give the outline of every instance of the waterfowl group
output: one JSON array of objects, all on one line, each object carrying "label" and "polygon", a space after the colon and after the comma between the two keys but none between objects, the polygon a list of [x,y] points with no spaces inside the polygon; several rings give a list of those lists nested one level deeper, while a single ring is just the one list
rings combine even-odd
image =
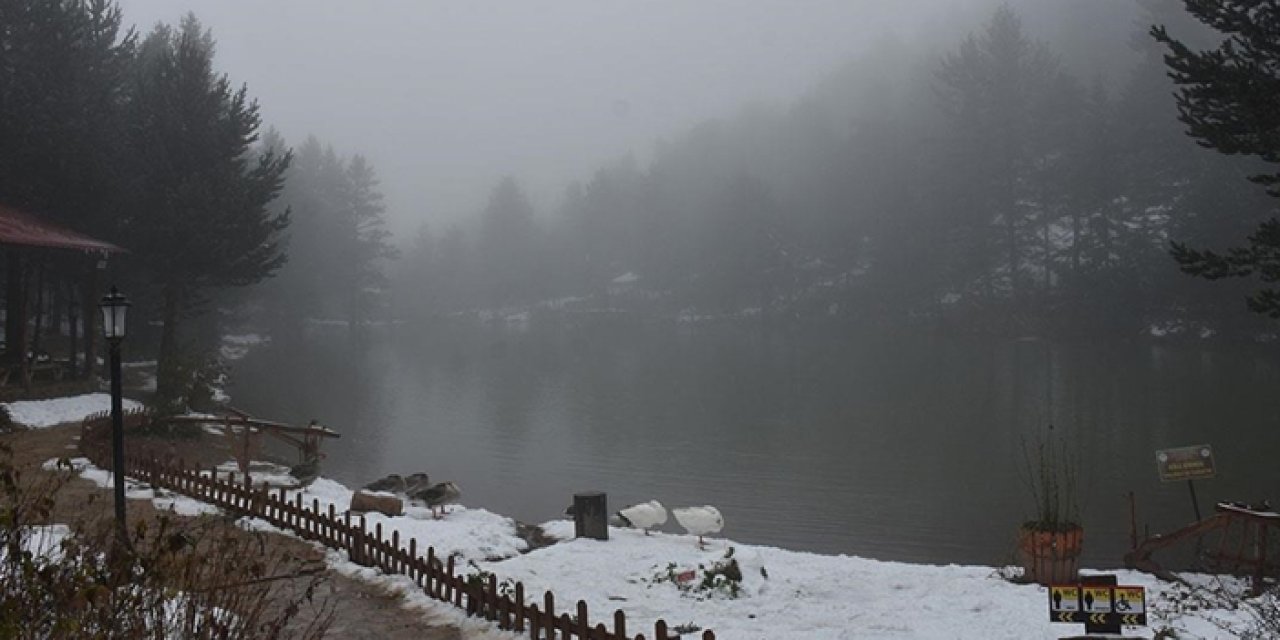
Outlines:
[{"label": "waterfowl group", "polygon": [[[705,548],[704,536],[720,532],[724,524],[723,516],[716,507],[708,505],[677,508],[670,510],[676,520],[689,534],[698,536],[698,547]],[[640,529],[648,536],[651,528],[665,524],[667,520],[667,510],[656,499],[626,507],[616,512],[611,520],[611,524]],[[565,512],[572,515],[571,509]]]},{"label": "waterfowl group", "polygon": [[440,519],[443,515],[445,506],[457,502],[462,493],[456,483],[448,481],[435,484],[430,483],[428,474],[420,472],[403,477],[398,474],[391,474],[364,486],[364,490],[374,492],[385,492],[397,494],[407,499],[424,503],[431,508],[433,518]]}]

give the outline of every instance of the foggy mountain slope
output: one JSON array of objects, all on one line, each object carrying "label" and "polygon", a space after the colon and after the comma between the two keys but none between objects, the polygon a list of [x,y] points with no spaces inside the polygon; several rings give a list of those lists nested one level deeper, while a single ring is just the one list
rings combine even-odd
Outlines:
[{"label": "foggy mountain slope", "polygon": [[[1174,115],[1157,47],[1145,35],[1146,26],[1174,15],[1169,2],[1138,6],[1121,3],[1026,4],[993,12],[972,33],[922,44],[887,35],[786,108],[756,103],[730,116],[704,122],[657,144],[650,163],[630,159],[606,166],[567,191],[561,206],[540,216],[539,231],[527,236],[525,275],[535,286],[509,288],[498,307],[571,296],[587,299],[586,308],[611,307],[672,318],[683,311],[702,316],[950,317],[997,327],[1016,317],[1034,324],[1140,327],[1178,317],[1213,323],[1240,298],[1238,286],[1207,288],[1176,273],[1163,244],[1178,234],[1225,233],[1265,214],[1271,204],[1230,175],[1245,175],[1242,165],[1209,158],[1182,134]],[[444,309],[491,307],[482,252],[445,266],[442,247],[425,242],[419,264],[458,275],[454,299],[428,296]],[[485,231],[463,223],[450,230],[452,242],[476,251]],[[1104,53],[1110,64],[1081,78],[1076,72]],[[639,277],[625,292],[611,284],[625,273]],[[1032,28],[1047,21],[1058,47]],[[1096,22],[1104,27],[1093,31],[1068,27]],[[1239,205],[1226,212],[1215,205],[1228,200]]]}]

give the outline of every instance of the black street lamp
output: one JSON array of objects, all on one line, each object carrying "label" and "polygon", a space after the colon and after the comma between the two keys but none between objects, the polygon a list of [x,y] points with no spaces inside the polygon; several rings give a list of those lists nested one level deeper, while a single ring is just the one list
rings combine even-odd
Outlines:
[{"label": "black street lamp", "polygon": [[128,542],[125,518],[124,461],[122,398],[120,343],[125,335],[127,309],[131,304],[113,285],[109,294],[103,297],[100,303],[102,313],[104,338],[108,341],[111,376],[112,456],[112,467],[114,483],[115,516],[119,541],[126,546]]}]

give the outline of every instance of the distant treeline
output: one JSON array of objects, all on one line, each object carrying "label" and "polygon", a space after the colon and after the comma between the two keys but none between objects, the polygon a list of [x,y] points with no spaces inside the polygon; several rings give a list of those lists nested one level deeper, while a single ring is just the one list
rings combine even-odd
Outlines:
[{"label": "distant treeline", "polygon": [[[1111,43],[1129,55],[1085,78],[1072,73],[1073,61],[1028,34],[1016,10],[1004,5],[967,39],[933,43],[935,54],[888,38],[786,110],[752,106],[733,118],[707,122],[659,146],[648,164],[624,157],[568,189],[558,210],[538,217],[514,177],[501,181],[475,222],[423,231],[400,267],[406,308],[423,314],[500,308],[617,309],[663,316],[856,319],[890,322],[942,320],[979,330],[1018,331],[1039,327],[1089,331],[1136,331],[1156,321],[1256,329],[1244,303],[1249,282],[1208,283],[1182,274],[1169,254],[1171,240],[1212,248],[1238,242],[1275,210],[1275,200],[1247,181],[1260,162],[1203,149],[1183,132],[1163,56],[1168,50],[1147,33],[1157,23],[1188,43],[1212,48],[1220,38],[1189,16],[1177,0],[1146,0],[1118,9],[1091,3],[1062,3],[1061,13],[1084,12],[1075,23],[1136,14],[1129,43]],[[1077,50],[1096,45],[1097,33],[1080,33]]]}]

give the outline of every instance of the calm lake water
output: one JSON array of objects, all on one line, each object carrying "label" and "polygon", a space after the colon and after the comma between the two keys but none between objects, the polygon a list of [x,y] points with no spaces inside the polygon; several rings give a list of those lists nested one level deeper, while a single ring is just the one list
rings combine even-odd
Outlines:
[{"label": "calm lake water", "polygon": [[1154,458],[1155,449],[1204,443],[1213,445],[1220,476],[1196,483],[1203,511],[1215,500],[1280,499],[1280,357],[1275,346],[1130,342],[1007,340],[901,333],[845,335],[829,328],[771,330],[753,326],[654,326],[604,322],[609,326],[566,328],[401,325],[374,329],[356,339],[343,327],[313,327],[276,336],[233,366],[233,404],[263,417],[303,423],[314,417],[344,434],[326,449],[325,474],[355,487],[388,473],[429,472],[434,481],[453,479],[464,489],[463,502],[535,523],[559,517],[576,491],[606,490],[612,509],[655,497],[668,506],[715,504],[726,516],[724,535],[744,542],[887,559],[942,563],[1006,563],[1012,558],[1016,526],[1031,513],[1022,451],[1052,424],[1079,451],[1087,565],[1118,567],[1129,538],[1128,491],[1136,492],[1139,523],[1158,533],[1182,525],[1194,517],[1186,485],[1159,483]]}]

